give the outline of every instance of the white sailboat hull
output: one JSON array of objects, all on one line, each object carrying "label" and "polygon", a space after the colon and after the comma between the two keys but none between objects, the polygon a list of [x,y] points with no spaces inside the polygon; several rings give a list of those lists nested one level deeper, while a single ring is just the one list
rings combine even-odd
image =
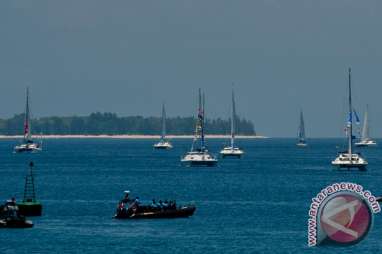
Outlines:
[{"label": "white sailboat hull", "polygon": [[216,158],[208,153],[208,151],[203,151],[205,152],[190,152],[185,155],[181,160],[181,162],[183,165],[192,167],[195,166],[216,166],[218,161],[217,160]]},{"label": "white sailboat hull", "polygon": [[172,144],[170,142],[166,141],[161,141],[157,143],[152,146],[156,149],[169,149],[173,148]]},{"label": "white sailboat hull", "polygon": [[36,143],[25,143],[27,144],[23,144],[15,146],[14,151],[18,153],[23,152],[34,152],[41,151],[42,149],[40,145]]},{"label": "white sailboat hull", "polygon": [[332,161],[332,165],[338,168],[347,168],[345,169],[357,168],[361,170],[365,170],[368,163],[365,159],[360,156],[360,154],[352,154],[350,157],[348,153],[340,153],[336,159]]},{"label": "white sailboat hull", "polygon": [[231,147],[226,147],[221,150],[220,153],[223,157],[242,157],[240,156],[244,155],[244,151],[238,148],[234,147],[233,147],[229,146]]},{"label": "white sailboat hull", "polygon": [[301,147],[307,147],[308,146],[307,143],[301,142],[300,142],[296,144],[296,146]]},{"label": "white sailboat hull", "polygon": [[358,147],[375,146],[377,145],[376,141],[372,140],[365,140],[361,141],[354,144]]}]

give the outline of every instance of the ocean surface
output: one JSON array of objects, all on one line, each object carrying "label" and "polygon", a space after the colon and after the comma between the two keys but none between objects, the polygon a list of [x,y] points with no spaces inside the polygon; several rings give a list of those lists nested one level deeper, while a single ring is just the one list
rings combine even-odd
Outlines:
[{"label": "ocean surface", "polygon": [[[368,172],[347,171],[339,172],[332,169],[330,163],[344,141],[339,139],[309,139],[309,147],[302,149],[295,146],[295,139],[238,140],[238,144],[247,152],[242,160],[227,159],[219,161],[219,166],[215,168],[188,168],[180,166],[180,158],[190,147],[191,140],[173,140],[174,149],[167,151],[156,151],[152,149],[153,140],[83,139],[53,139],[44,141],[44,152],[33,154],[13,154],[12,150],[17,140],[0,140],[0,199],[5,200],[13,196],[21,200],[28,162],[34,160],[37,194],[44,207],[43,216],[31,218],[36,226],[30,229],[0,229],[0,253],[212,253],[378,253],[382,248],[382,214],[376,214],[373,228],[365,240],[356,245],[348,247],[337,247],[331,246],[308,248],[307,243],[307,227],[308,211],[311,200],[321,189],[334,182],[347,181],[359,183],[376,195],[382,195],[382,147],[362,149],[369,162]],[[194,216],[184,219],[141,220],[116,220],[112,218],[118,201],[127,189],[142,200],[176,199],[178,203],[195,203],[197,207]],[[209,151],[217,153],[226,141],[222,140],[208,140]]]}]

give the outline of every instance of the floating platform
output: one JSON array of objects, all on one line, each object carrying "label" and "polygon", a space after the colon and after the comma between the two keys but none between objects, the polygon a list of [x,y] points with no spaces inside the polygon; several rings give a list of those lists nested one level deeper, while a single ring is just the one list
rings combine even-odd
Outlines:
[{"label": "floating platform", "polygon": [[18,208],[19,206],[19,211],[20,215],[27,216],[41,216],[42,214],[42,205],[40,202],[36,201],[35,202],[31,201],[32,202],[22,202],[17,204]]}]

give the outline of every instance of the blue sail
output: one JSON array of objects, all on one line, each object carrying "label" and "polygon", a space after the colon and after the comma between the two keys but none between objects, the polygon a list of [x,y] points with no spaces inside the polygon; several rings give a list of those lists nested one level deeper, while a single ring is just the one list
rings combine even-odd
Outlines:
[{"label": "blue sail", "polygon": [[353,110],[356,120],[356,124],[360,124],[360,120],[356,111],[355,110],[354,108]]}]

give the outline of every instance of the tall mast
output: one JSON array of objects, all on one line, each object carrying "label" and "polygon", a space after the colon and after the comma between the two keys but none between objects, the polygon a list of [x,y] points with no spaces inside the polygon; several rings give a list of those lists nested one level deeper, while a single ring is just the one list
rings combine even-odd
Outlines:
[{"label": "tall mast", "polygon": [[369,132],[368,115],[368,105],[366,105],[366,111],[364,117],[364,121],[363,125],[362,134],[361,140],[363,141],[367,141],[369,137]]},{"label": "tall mast", "polygon": [[196,125],[194,138],[193,141],[191,148],[191,152],[192,151],[194,150],[194,146],[197,140],[200,138],[201,142],[201,149],[203,146],[204,141],[201,139],[204,139],[203,128],[203,116],[202,103],[202,99],[201,90],[199,87],[198,96],[198,112]]},{"label": "tall mast", "polygon": [[206,94],[202,93],[201,102],[201,148],[203,152],[205,149],[205,135],[204,131],[205,125],[205,95]]},{"label": "tall mast", "polygon": [[348,131],[348,148],[349,158],[351,158],[352,154],[352,117],[352,113],[353,109],[352,108],[352,102],[351,85],[351,68],[349,68],[348,71],[348,76],[349,96],[348,100],[349,106],[349,114]]},{"label": "tall mast", "polygon": [[235,104],[234,91],[232,88],[232,100],[231,123],[231,146],[233,149],[234,145],[235,131],[235,123],[236,119]]},{"label": "tall mast", "polygon": [[26,92],[26,105],[25,112],[24,129],[24,137],[25,141],[27,141],[31,139],[31,135],[30,130],[31,130],[30,121],[30,116],[29,99],[29,87],[27,87]]},{"label": "tall mast", "polygon": [[163,101],[162,108],[162,133],[161,137],[162,141],[165,139],[166,131],[166,115],[165,108],[165,104]]},{"label": "tall mast", "polygon": [[300,120],[299,135],[299,140],[300,142],[304,142],[305,140],[305,128],[304,123],[303,112],[301,108],[300,113]]}]

